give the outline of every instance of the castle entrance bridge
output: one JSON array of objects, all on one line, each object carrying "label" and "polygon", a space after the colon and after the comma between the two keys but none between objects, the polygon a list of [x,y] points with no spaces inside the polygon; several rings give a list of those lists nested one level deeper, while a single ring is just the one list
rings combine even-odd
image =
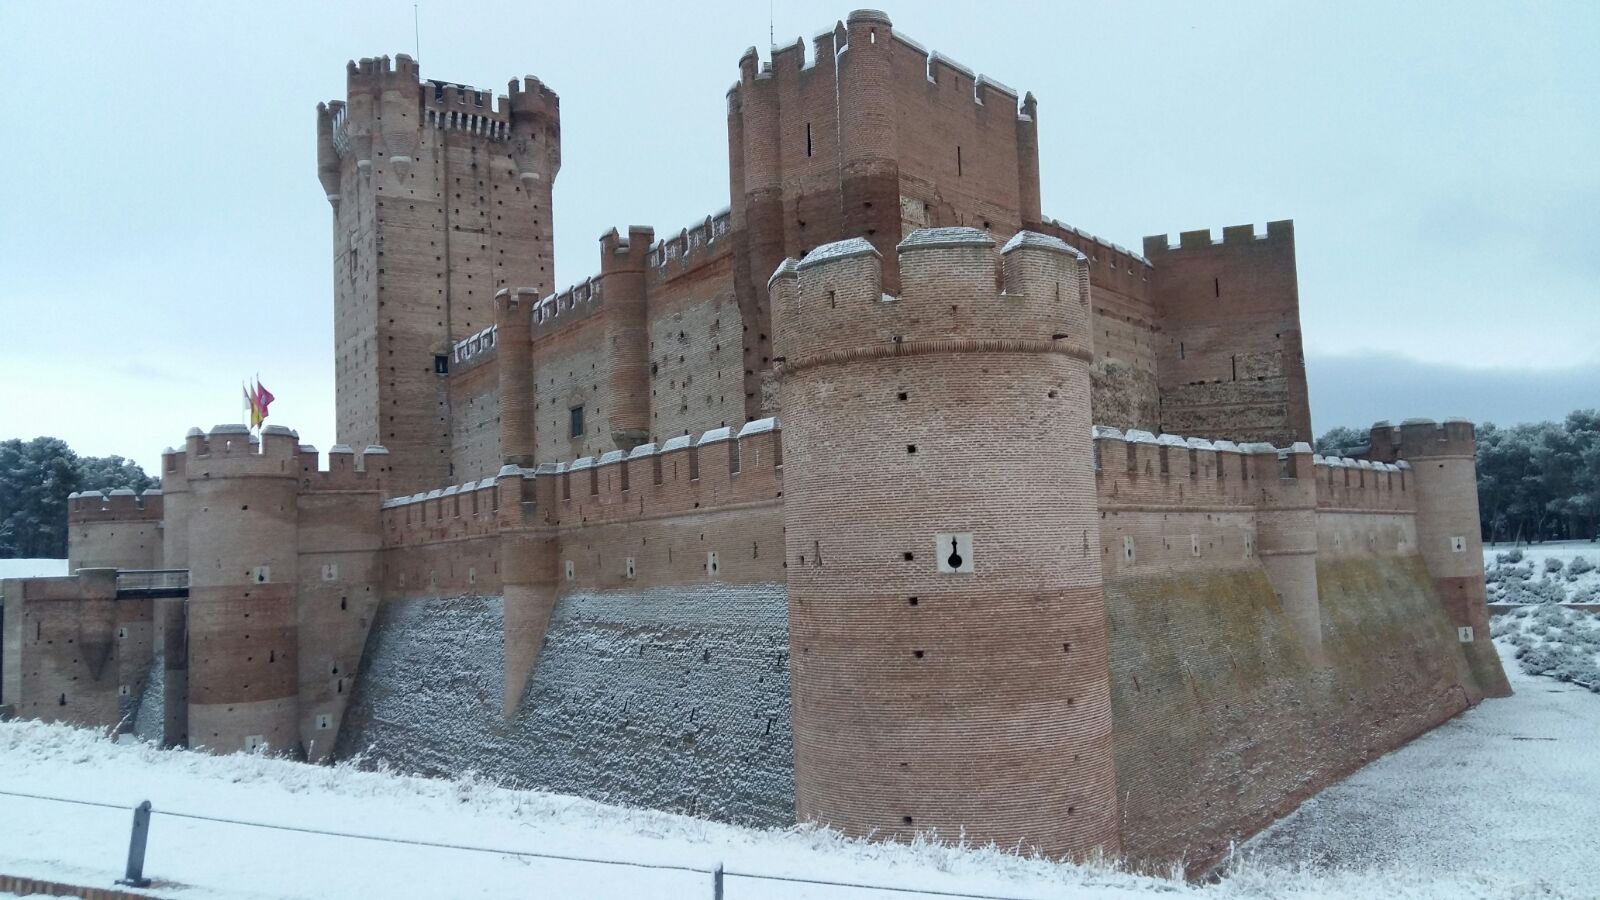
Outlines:
[{"label": "castle entrance bridge", "polygon": [[116,576],[116,599],[147,598],[187,598],[189,594],[189,569],[162,569],[140,570],[118,569]]}]

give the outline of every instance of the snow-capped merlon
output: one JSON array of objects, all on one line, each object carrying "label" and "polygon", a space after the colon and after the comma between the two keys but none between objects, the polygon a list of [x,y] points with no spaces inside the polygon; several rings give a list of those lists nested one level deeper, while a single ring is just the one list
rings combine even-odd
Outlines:
[{"label": "snow-capped merlon", "polygon": [[1214,451],[1216,448],[1212,442],[1202,438],[1191,437],[1186,439],[1186,444],[1189,448],[1199,450],[1207,450]]},{"label": "snow-capped merlon", "polygon": [[619,449],[607,451],[601,454],[598,461],[598,465],[604,465],[624,460],[628,454]]},{"label": "snow-capped merlon", "polygon": [[770,289],[775,281],[780,277],[787,275],[794,275],[797,271],[797,261],[792,258],[785,258],[776,268],[768,280],[768,288]]},{"label": "snow-capped merlon", "polygon": [[628,454],[629,459],[643,458],[653,455],[657,452],[658,447],[655,442],[648,442],[634,447]]},{"label": "snow-capped merlon", "polygon": [[697,446],[703,446],[708,444],[732,439],[733,436],[731,428],[727,426],[723,426],[715,429],[711,429],[703,433],[700,439],[697,443]]},{"label": "snow-capped merlon", "polygon": [[660,452],[664,454],[670,452],[690,447],[694,440],[688,435],[682,435],[676,437],[670,438],[661,445]]},{"label": "snow-capped merlon", "polygon": [[355,451],[350,445],[342,444],[336,444],[329,449],[330,456],[334,454],[348,454],[353,455]]},{"label": "snow-capped merlon", "polygon": [[796,265],[796,270],[803,269],[826,262],[860,256],[880,256],[872,244],[863,238],[855,237],[818,246],[805,255]]},{"label": "snow-capped merlon", "polygon": [[1073,255],[1077,260],[1088,260],[1087,256],[1061,239],[1036,232],[1023,230],[1018,232],[1008,240],[1001,250],[1002,256],[1024,246],[1052,250]]},{"label": "snow-capped merlon", "polygon": [[1123,439],[1123,433],[1118,429],[1114,427],[1101,425],[1092,426],[1091,434],[1093,439]]},{"label": "snow-capped merlon", "polygon": [[1175,435],[1164,433],[1157,437],[1156,441],[1159,445],[1183,448],[1187,448],[1187,441],[1182,437]]},{"label": "snow-capped merlon", "polygon": [[1153,444],[1157,443],[1156,436],[1150,432],[1136,429],[1130,429],[1124,433],[1124,439],[1130,443],[1144,443]]},{"label": "snow-capped merlon", "polygon": [[775,416],[749,421],[738,431],[738,437],[742,438],[749,435],[773,431],[778,428],[778,420]]},{"label": "snow-capped merlon", "polygon": [[995,245],[993,238],[980,229],[962,226],[923,228],[914,231],[900,242],[895,249],[900,252],[940,248],[963,247],[976,247],[991,248]]},{"label": "snow-capped merlon", "polygon": [[[243,424],[219,424],[212,427],[210,434],[214,436],[218,435],[241,434],[250,435],[250,430],[248,426]],[[190,433],[195,433],[199,429],[192,429]]]}]

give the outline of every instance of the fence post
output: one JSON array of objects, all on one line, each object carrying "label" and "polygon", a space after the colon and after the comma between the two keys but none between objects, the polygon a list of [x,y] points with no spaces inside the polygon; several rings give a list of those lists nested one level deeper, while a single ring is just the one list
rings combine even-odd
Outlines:
[{"label": "fence post", "polygon": [[133,810],[133,821],[125,875],[123,879],[119,879],[116,883],[136,887],[148,887],[152,882],[143,876],[143,869],[152,805],[147,799]]},{"label": "fence post", "polygon": [[719,862],[713,871],[713,900],[724,900],[724,869],[723,864]]}]

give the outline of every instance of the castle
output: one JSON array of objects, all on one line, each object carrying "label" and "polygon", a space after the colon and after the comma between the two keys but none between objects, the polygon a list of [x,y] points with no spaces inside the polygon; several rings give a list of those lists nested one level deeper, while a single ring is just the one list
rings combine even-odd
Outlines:
[{"label": "castle", "polygon": [[70,501],[71,577],[5,581],[0,703],[14,715],[127,728],[168,745],[287,753],[319,762],[359,750],[423,772],[474,770],[510,782],[760,825],[809,820],[880,838],[929,834],[1075,857],[1107,852],[1139,863],[1202,866],[1336,778],[1508,686],[1488,638],[1470,422],[1376,424],[1361,459],[1314,455],[1300,336],[1292,222],[1147,237],[1139,254],[1042,215],[1036,101],[910,41],[881,12],[862,10],[805,44],[744,53],[728,96],[729,206],[665,239],[639,226],[601,236],[599,273],[558,293],[551,282],[551,188],[560,168],[560,101],[534,77],[512,82],[505,97],[421,76],[407,55],[349,64],[348,99],[318,106],[318,175],[334,215],[337,435],[325,463],[288,428],[220,425],[163,454],[161,491],[76,494]]}]

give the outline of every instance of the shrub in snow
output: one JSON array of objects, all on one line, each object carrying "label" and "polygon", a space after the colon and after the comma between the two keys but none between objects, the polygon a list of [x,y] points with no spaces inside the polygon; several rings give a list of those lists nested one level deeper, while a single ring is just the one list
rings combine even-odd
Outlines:
[{"label": "shrub in snow", "polygon": [[1531,566],[1496,565],[1487,569],[1485,573],[1486,583],[1499,583],[1521,581],[1526,581],[1532,578],[1533,571]]},{"label": "shrub in snow", "polygon": [[1580,555],[1574,557],[1567,566],[1567,569],[1570,574],[1581,575],[1594,570],[1596,566],[1584,556]]},{"label": "shrub in snow", "polygon": [[1519,548],[1513,548],[1511,550],[1497,554],[1495,559],[1497,564],[1513,564],[1521,562],[1524,557],[1523,551]]},{"label": "shrub in snow", "polygon": [[1559,582],[1547,580],[1539,581],[1514,581],[1504,583],[1496,594],[1497,602],[1528,604],[1559,604],[1566,600],[1565,586]]},{"label": "shrub in snow", "polygon": [[1575,590],[1571,594],[1568,602],[1579,604],[1600,604],[1600,584],[1591,584]]},{"label": "shrub in snow", "polygon": [[1544,568],[1545,572],[1553,574],[1562,572],[1565,567],[1564,561],[1555,557],[1548,557],[1544,562]]},{"label": "shrub in snow", "polygon": [[1532,674],[1545,675],[1580,685],[1600,693],[1600,617],[1559,605],[1540,607],[1527,607],[1496,617],[1491,624],[1491,635],[1515,648],[1515,657],[1524,670]]}]

